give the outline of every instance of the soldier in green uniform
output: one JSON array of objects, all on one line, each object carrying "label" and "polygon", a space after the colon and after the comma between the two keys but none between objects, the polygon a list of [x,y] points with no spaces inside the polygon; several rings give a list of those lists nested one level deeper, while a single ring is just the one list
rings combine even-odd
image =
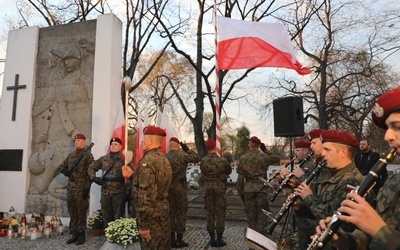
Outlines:
[{"label": "soldier in green uniform", "polygon": [[266,235],[268,234],[264,229],[267,223],[268,218],[262,211],[262,209],[269,211],[268,196],[267,190],[258,188],[263,184],[258,177],[261,177],[266,174],[270,165],[279,162],[279,158],[274,157],[259,150],[261,143],[260,139],[256,136],[252,136],[249,140],[249,152],[240,157],[237,169],[238,176],[236,186],[239,195],[243,200],[248,221],[248,226],[252,229]]},{"label": "soldier in green uniform", "polygon": [[[334,234],[330,243],[339,249],[369,249],[373,250],[392,249],[400,249],[400,172],[389,176],[377,197],[377,203],[376,210],[358,194],[350,193],[342,203],[338,211],[342,213],[339,217],[341,221],[352,223],[358,228],[352,233],[344,233],[341,229],[339,234]],[[387,130],[384,139],[389,142],[390,146],[397,149],[397,155],[400,155],[400,88],[398,87],[383,94],[376,102],[372,110],[372,117],[375,124],[382,128]],[[319,226],[316,233],[320,235],[330,221],[331,217],[320,221]]]},{"label": "soldier in green uniform", "polygon": [[[105,227],[107,227],[108,223],[124,216],[124,205],[127,197],[131,195],[131,191],[130,186],[131,182],[125,184],[122,174],[122,167],[124,164],[124,160],[120,151],[122,147],[122,142],[120,138],[113,137],[110,141],[110,153],[103,156],[91,164],[88,170],[88,174],[91,180],[102,187],[101,190],[101,209]],[[96,177],[96,173],[98,170],[102,170],[102,177]]]},{"label": "soldier in green uniform", "polygon": [[[84,150],[86,145],[86,136],[80,133],[75,135],[75,152],[70,153],[60,166],[59,165],[60,172],[69,178],[67,188],[67,206],[70,217],[70,228],[72,231],[72,237],[66,241],[67,245],[75,242],[78,245],[82,245],[85,241],[85,233],[88,209],[89,207],[89,195],[91,182],[87,172],[89,166],[94,160],[90,150]],[[81,159],[74,167],[72,166],[75,160],[81,153],[83,153],[83,157]]]},{"label": "soldier in green uniform", "polygon": [[[315,220],[307,218],[294,214],[294,216],[297,228],[298,240],[299,248],[303,250],[303,249],[307,249],[308,246],[311,241],[310,236],[314,233],[315,229]],[[311,174],[316,164],[310,160],[304,164],[303,170],[297,166],[294,167],[294,173],[298,183],[305,181],[307,177]],[[294,143],[295,149],[295,153],[294,153],[299,161],[305,159],[311,150],[310,145],[311,147],[311,142],[307,140],[299,140]]]},{"label": "soldier in green uniform", "polygon": [[[225,223],[227,203],[226,189],[227,181],[227,176],[231,174],[232,170],[229,163],[226,158],[219,156],[216,152],[216,143],[214,139],[209,139],[206,143],[206,147],[208,151],[208,155],[201,159],[201,171],[204,177],[204,192],[205,208],[207,211],[207,230],[210,236],[210,246],[215,247],[221,247],[226,245],[226,242],[222,238],[225,227]],[[215,231],[217,235],[217,239],[215,239]]]},{"label": "soldier in green uniform", "polygon": [[142,142],[144,154],[139,163],[138,168],[134,171],[128,166],[123,166],[123,177],[130,178],[133,174],[133,188],[136,207],[136,216],[138,223],[141,247],[142,250],[166,249],[170,249],[170,236],[171,232],[170,227],[168,196],[168,191],[170,187],[172,178],[172,172],[170,164],[168,160],[162,152],[161,147],[163,140],[166,135],[165,131],[158,127],[152,126],[148,126],[143,129],[144,136]]},{"label": "soldier in green uniform", "polygon": [[[201,160],[200,156],[194,151],[189,149],[187,145],[181,142],[175,137],[171,137],[169,142],[170,148],[169,152],[165,155],[169,161],[172,169],[172,180],[168,195],[168,199],[170,207],[171,236],[171,247],[178,248],[187,247],[188,243],[183,240],[183,235],[185,231],[187,211],[188,211],[188,202],[187,189],[186,170],[189,163],[196,163]],[[184,152],[180,152],[180,144]]]},{"label": "soldier in green uniform", "polygon": [[[318,177],[309,186],[302,182],[294,191],[301,197],[303,207],[299,207],[297,203],[293,207],[297,212],[298,215],[314,219],[315,227],[319,220],[333,214],[340,205],[341,202],[351,190],[348,185],[355,187],[361,183],[363,177],[356,167],[353,161],[354,155],[358,146],[358,140],[352,135],[346,132],[338,130],[326,130],[321,132],[320,138],[323,145],[323,150],[322,155],[327,163],[327,167],[329,171],[322,171]],[[347,230],[354,230],[350,226]]]}]

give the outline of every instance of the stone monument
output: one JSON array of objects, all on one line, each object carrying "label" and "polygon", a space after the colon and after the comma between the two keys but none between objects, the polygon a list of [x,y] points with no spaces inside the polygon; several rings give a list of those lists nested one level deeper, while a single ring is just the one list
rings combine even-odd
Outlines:
[{"label": "stone monument", "polygon": [[[0,212],[5,211],[12,205],[19,213],[42,213],[46,215],[67,217],[66,194],[67,177],[58,172],[58,167],[68,154],[74,150],[73,136],[80,132],[86,135],[88,144],[94,140],[95,146],[91,149],[95,159],[106,153],[108,143],[115,125],[118,109],[121,105],[120,87],[121,79],[122,24],[113,14],[99,16],[96,20],[44,28],[36,27],[12,31],[9,36],[4,78],[2,106],[0,110],[0,152],[22,152],[20,159],[22,163],[21,171],[0,171],[0,191],[11,187],[10,192],[0,192]],[[91,191],[91,211],[100,207],[100,190],[98,186],[93,185]]]}]

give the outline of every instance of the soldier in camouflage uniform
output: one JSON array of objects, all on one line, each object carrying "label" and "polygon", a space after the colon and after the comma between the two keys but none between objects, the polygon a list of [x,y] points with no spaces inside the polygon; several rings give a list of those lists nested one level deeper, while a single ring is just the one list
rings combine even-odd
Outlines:
[{"label": "soldier in camouflage uniform", "polygon": [[[171,236],[171,247],[178,248],[187,247],[188,243],[182,240],[185,231],[186,221],[186,217],[188,209],[187,183],[186,176],[186,170],[189,163],[196,163],[201,160],[200,156],[194,151],[189,149],[187,145],[181,142],[175,137],[170,137],[170,151],[165,155],[169,161],[172,169],[172,180],[168,195],[168,199],[170,207]],[[180,148],[181,144],[183,152],[179,152]]]},{"label": "soldier in camouflage uniform", "polygon": [[[85,150],[86,142],[86,137],[82,134],[75,134],[75,152],[69,154],[67,157],[59,167],[60,172],[69,178],[67,188],[67,205],[70,218],[70,229],[72,232],[72,237],[66,241],[67,245],[75,242],[78,245],[82,245],[85,241],[85,233],[88,209],[89,207],[89,195],[91,183],[89,176],[87,174],[88,167],[94,160],[90,150]],[[72,171],[71,168],[75,160],[82,151],[83,156]]]},{"label": "soldier in camouflage uniform", "polygon": [[[333,214],[335,212],[350,190],[348,185],[355,186],[359,185],[362,181],[363,177],[356,167],[353,161],[354,155],[359,141],[352,135],[346,132],[337,130],[328,130],[320,132],[321,141],[323,144],[323,150],[322,155],[326,161],[329,171],[323,171],[309,186],[302,182],[294,191],[301,197],[303,206],[299,209],[298,203],[294,205],[293,209],[298,210],[297,215],[315,219],[314,226],[317,226],[319,220]],[[354,228],[348,226],[345,230],[354,230]]]},{"label": "soldier in camouflage uniform", "polygon": [[[132,192],[130,182],[125,183],[122,174],[122,167],[124,164],[124,160],[120,151],[122,147],[122,142],[120,138],[113,137],[110,141],[110,153],[101,157],[90,165],[88,170],[88,174],[91,180],[102,187],[101,190],[101,209],[105,227],[107,227],[108,223],[124,216],[124,205],[131,193]],[[96,172],[101,169],[102,171],[102,177],[96,177]]]},{"label": "soldier in camouflage uniform", "polygon": [[249,139],[249,144],[248,144],[250,151],[240,157],[237,169],[238,176],[236,186],[239,195],[242,199],[244,203],[249,227],[263,234],[267,235],[267,233],[264,229],[267,224],[268,217],[262,212],[262,209],[269,211],[268,196],[267,189],[262,189],[260,192],[260,186],[262,183],[258,177],[261,177],[267,173],[269,165],[279,162],[279,158],[277,158],[259,151],[261,142],[258,137],[254,136]]},{"label": "soldier in camouflage uniform", "polygon": [[[354,193],[348,194],[338,210],[342,213],[339,217],[340,220],[354,224],[358,228],[352,233],[344,233],[341,229],[339,234],[334,234],[331,241],[332,245],[341,249],[369,249],[374,250],[391,249],[400,249],[400,172],[389,176],[377,198],[377,203],[376,210],[359,195]],[[400,88],[398,87],[383,94],[376,102],[372,110],[372,117],[375,124],[381,128],[386,129],[385,140],[390,143],[390,146],[397,149],[397,155],[400,155],[400,131],[399,127],[400,121]],[[326,220],[321,220],[316,233],[320,235],[325,229],[331,218],[329,216]]]},{"label": "soldier in camouflage uniform", "polygon": [[[296,223],[297,229],[299,249],[306,249],[311,241],[310,236],[314,234],[315,228],[315,220],[313,219],[307,218],[294,214],[294,218]],[[298,183],[304,182],[312,172],[316,164],[310,160],[304,164],[303,170],[297,166],[295,166],[294,171],[297,182]],[[297,156],[297,160],[301,161],[307,157],[311,150],[310,145],[311,147],[311,142],[306,140],[301,140],[294,143],[295,149],[295,155]]]},{"label": "soldier in camouflage uniform", "polygon": [[128,166],[123,166],[123,177],[130,178],[133,174],[133,188],[136,207],[136,217],[138,221],[141,247],[142,250],[166,249],[170,249],[170,233],[169,206],[167,198],[172,178],[172,172],[170,164],[168,160],[162,152],[161,147],[163,139],[166,135],[165,131],[158,127],[152,126],[148,126],[143,129],[144,136],[141,143],[144,151],[144,155],[139,162],[138,168],[134,171]]},{"label": "soldier in camouflage uniform", "polygon": [[[208,151],[208,155],[201,160],[201,171],[204,177],[204,192],[205,208],[207,211],[207,230],[210,236],[210,247],[221,247],[227,244],[222,238],[225,227],[225,223],[227,203],[226,190],[227,180],[227,176],[230,175],[232,170],[226,158],[218,156],[216,152],[216,143],[214,139],[211,139],[206,142],[206,147]],[[215,239],[215,231],[217,234],[217,239]]]}]

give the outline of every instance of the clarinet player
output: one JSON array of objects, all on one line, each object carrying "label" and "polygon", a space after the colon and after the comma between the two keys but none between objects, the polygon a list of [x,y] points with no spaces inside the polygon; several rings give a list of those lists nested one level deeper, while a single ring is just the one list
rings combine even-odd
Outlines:
[{"label": "clarinet player", "polygon": [[[378,200],[376,210],[369,205],[360,195],[353,193],[348,194],[338,210],[341,214],[337,217],[342,221],[351,223],[358,227],[354,232],[349,233],[339,229],[338,233],[333,235],[330,241],[331,245],[340,249],[400,249],[400,185],[400,173],[396,173],[388,178],[377,198]],[[372,118],[375,125],[386,130],[384,138],[396,151],[398,156],[400,152],[400,88],[398,87],[383,94],[376,102],[372,110]],[[327,228],[327,224],[331,221],[331,217],[321,220],[316,229],[317,235],[321,235],[323,231]]]}]

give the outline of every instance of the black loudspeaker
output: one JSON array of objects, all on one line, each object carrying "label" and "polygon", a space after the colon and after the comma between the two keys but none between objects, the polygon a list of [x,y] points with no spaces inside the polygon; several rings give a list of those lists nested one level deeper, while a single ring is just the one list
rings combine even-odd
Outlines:
[{"label": "black loudspeaker", "polygon": [[273,100],[274,126],[274,133],[275,137],[283,137],[304,136],[304,129],[303,106],[303,101],[302,97],[285,97],[279,99]]}]

